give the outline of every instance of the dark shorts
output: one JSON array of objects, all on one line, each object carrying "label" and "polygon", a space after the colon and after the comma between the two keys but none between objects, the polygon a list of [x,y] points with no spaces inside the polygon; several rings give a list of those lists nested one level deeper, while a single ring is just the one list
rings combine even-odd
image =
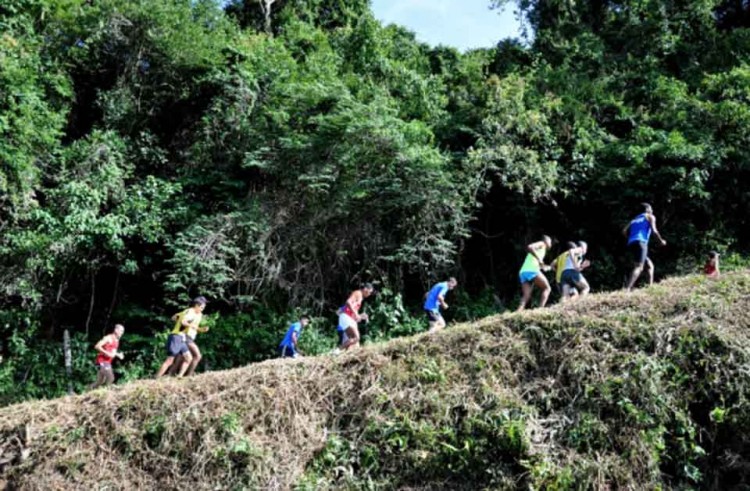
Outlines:
[{"label": "dark shorts", "polygon": [[280,357],[285,358],[289,357],[290,358],[294,358],[298,355],[297,354],[294,348],[286,346],[279,346],[278,350],[279,352]]},{"label": "dark shorts", "polygon": [[571,269],[563,271],[561,278],[561,285],[567,285],[571,287],[576,288],[578,283],[580,283],[582,279],[582,275],[580,271],[578,271]]},{"label": "dark shorts", "polygon": [[628,245],[628,250],[634,263],[641,265],[645,264],[648,259],[648,243],[639,241],[636,241]]},{"label": "dark shorts", "polygon": [[186,345],[195,344],[195,340],[189,336],[186,335]]},{"label": "dark shorts", "polygon": [[436,310],[425,310],[425,314],[426,314],[429,320],[429,322],[438,322],[442,320],[443,318],[440,312]]},{"label": "dark shorts", "polygon": [[167,340],[166,347],[167,352],[169,357],[175,357],[181,354],[189,352],[189,349],[185,340],[187,336],[176,334],[170,334]]}]

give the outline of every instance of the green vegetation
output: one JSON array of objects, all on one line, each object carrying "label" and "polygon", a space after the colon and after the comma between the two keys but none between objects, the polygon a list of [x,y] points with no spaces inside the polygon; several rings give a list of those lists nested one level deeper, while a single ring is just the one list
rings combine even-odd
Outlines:
[{"label": "green vegetation", "polygon": [[453,327],[436,335],[406,337],[336,357],[312,357],[299,361],[277,360],[181,380],[144,381],[50,401],[31,402],[0,409],[0,470],[10,489],[121,487],[174,489],[182,487],[236,489],[599,489],[739,489],[750,480],[747,458],[750,447],[750,316],[750,272],[745,270],[715,281],[694,276],[670,280],[635,293],[598,294],[577,303],[521,314],[505,314]]},{"label": "green vegetation", "polygon": [[[417,305],[428,285],[450,274],[460,279],[448,320],[467,321],[514,306],[523,246],[544,232],[563,240],[586,239],[591,246],[589,280],[597,291],[620,287],[626,264],[620,230],[642,200],[652,202],[669,246],[653,253],[661,276],[695,271],[709,249],[719,250],[735,268],[747,266],[750,207],[750,8],[734,0],[587,2],[523,0],[519,4],[529,32],[528,40],[501,40],[496,47],[466,52],[421,44],[403,27],[380,25],[364,0],[277,0],[272,2],[197,0],[3,0],[0,6],[0,355],[0,405],[66,393],[61,347],[64,329],[71,331],[73,360],[71,384],[78,391],[93,380],[91,345],[117,321],[125,324],[125,362],[115,364],[120,381],[153,374],[159,363],[169,317],[198,293],[209,297],[212,331],[200,337],[207,369],[236,367],[271,357],[286,326],[302,311],[316,318],[302,338],[302,350],[319,354],[334,345],[332,313],[359,281],[375,281],[383,294],[366,305],[373,318],[366,341],[413,334],[427,327]],[[457,451],[454,466],[465,465],[464,447],[446,439]],[[423,368],[438,378],[444,366]]]}]

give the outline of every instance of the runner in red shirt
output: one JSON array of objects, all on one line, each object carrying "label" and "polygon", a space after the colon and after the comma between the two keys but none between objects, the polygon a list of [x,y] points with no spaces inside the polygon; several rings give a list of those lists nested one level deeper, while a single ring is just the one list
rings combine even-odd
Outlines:
[{"label": "runner in red shirt", "polygon": [[89,388],[94,389],[100,386],[110,384],[114,382],[114,376],[111,364],[114,358],[123,359],[123,354],[118,351],[120,339],[124,333],[124,326],[120,324],[116,324],[112,333],[103,337],[94,347],[98,353],[95,363],[98,369],[97,379]]},{"label": "runner in red shirt", "polygon": [[719,254],[715,251],[711,251],[708,256],[708,260],[704,267],[704,273],[709,277],[713,278],[717,278],[720,276],[719,259]]},{"label": "runner in red shirt", "polygon": [[367,314],[359,314],[363,300],[368,297],[374,292],[374,288],[371,284],[367,283],[360,289],[353,291],[350,295],[345,304],[340,310],[338,325],[341,333],[340,342],[341,340],[341,349],[346,350],[359,346],[360,337],[358,327],[359,320],[368,320]]}]

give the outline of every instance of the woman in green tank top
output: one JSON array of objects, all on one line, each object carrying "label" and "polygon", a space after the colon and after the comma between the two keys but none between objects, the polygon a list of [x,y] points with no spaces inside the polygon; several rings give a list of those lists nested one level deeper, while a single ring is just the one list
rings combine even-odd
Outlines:
[{"label": "woman in green tank top", "polygon": [[519,278],[522,289],[522,298],[519,306],[518,311],[523,311],[531,298],[534,286],[536,286],[541,290],[540,307],[544,307],[546,305],[551,289],[549,282],[542,271],[547,271],[551,268],[544,264],[544,257],[553,244],[550,236],[544,235],[541,241],[532,243],[527,246],[528,253],[519,273]]}]

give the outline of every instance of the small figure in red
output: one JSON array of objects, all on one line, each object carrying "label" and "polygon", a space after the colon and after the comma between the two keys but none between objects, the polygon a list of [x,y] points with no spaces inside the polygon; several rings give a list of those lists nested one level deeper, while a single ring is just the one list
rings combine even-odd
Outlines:
[{"label": "small figure in red", "polygon": [[704,270],[705,275],[712,278],[718,278],[720,275],[719,258],[719,254],[715,251],[711,251],[708,256],[708,260],[705,265]]}]

